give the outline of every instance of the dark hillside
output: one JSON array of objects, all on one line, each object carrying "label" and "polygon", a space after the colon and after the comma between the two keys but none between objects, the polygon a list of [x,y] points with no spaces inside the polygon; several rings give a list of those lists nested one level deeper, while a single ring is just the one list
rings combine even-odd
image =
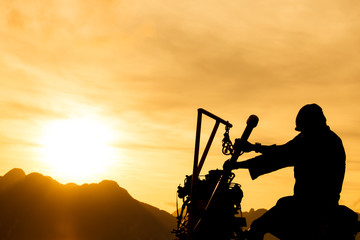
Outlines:
[{"label": "dark hillside", "polygon": [[80,186],[73,184],[63,185],[50,178],[37,173],[26,174],[20,169],[14,169],[0,178],[0,239],[23,240],[23,239],[34,240],[62,239],[87,240],[119,239],[126,240],[143,240],[148,239],[167,240],[172,238],[171,231],[175,226],[175,218],[169,214],[147,204],[139,202],[130,196],[128,192],[113,181],[103,181],[98,184],[85,184]]}]

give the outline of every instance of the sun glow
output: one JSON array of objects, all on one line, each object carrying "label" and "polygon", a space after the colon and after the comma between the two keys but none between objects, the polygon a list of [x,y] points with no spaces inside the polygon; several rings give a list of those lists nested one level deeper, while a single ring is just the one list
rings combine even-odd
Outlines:
[{"label": "sun glow", "polygon": [[68,119],[55,121],[47,125],[44,129],[44,135],[41,140],[42,150],[42,160],[50,167],[52,172],[65,180],[80,183],[93,180],[96,175],[104,173],[111,165],[115,157],[115,153],[114,149],[111,145],[113,138],[113,131],[104,124],[91,119]]}]

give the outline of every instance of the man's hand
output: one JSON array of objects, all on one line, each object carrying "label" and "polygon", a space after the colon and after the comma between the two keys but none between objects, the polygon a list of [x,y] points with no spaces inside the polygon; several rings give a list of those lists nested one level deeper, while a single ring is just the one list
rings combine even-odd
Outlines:
[{"label": "man's hand", "polygon": [[235,143],[234,148],[244,152],[249,152],[254,151],[255,145],[250,143],[251,142],[246,141],[242,141],[239,139],[235,139]]},{"label": "man's hand", "polygon": [[223,165],[223,170],[228,171],[232,171],[230,170],[242,168],[247,169],[249,168],[249,164],[248,161],[234,162],[229,159],[230,160],[226,160]]},{"label": "man's hand", "polygon": [[232,171],[230,170],[234,169],[234,163],[229,159],[230,160],[226,160],[223,165],[223,170],[228,171]]},{"label": "man's hand", "polygon": [[241,150],[245,152],[249,152],[254,151],[254,149],[255,145],[247,141],[242,143],[241,144]]}]

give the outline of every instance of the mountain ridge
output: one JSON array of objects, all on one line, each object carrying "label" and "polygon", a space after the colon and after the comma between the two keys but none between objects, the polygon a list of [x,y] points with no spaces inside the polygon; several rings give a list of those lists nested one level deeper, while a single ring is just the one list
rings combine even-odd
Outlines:
[{"label": "mountain ridge", "polygon": [[171,238],[171,231],[176,225],[176,219],[168,213],[150,205],[136,200],[129,194],[127,190],[119,186],[114,180],[104,180],[99,183],[84,184],[80,185],[74,184],[62,184],[51,178],[38,173],[26,174],[21,168],[14,168],[0,178],[0,210],[1,214],[0,221],[0,239],[12,239],[16,240],[25,239],[33,240],[64,239],[95,240],[110,239],[136,240],[145,239],[163,240]]}]

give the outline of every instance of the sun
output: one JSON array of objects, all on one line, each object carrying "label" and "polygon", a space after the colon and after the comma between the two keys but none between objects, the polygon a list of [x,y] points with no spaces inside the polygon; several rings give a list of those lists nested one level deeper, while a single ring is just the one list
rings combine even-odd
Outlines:
[{"label": "sun", "polygon": [[44,133],[40,142],[42,149],[41,151],[42,159],[48,166],[53,173],[63,179],[77,183],[90,181],[97,175],[106,172],[111,165],[115,157],[115,152],[112,146],[113,132],[110,128],[98,121],[91,119],[80,118],[76,119],[67,119],[54,121],[44,127]]}]

